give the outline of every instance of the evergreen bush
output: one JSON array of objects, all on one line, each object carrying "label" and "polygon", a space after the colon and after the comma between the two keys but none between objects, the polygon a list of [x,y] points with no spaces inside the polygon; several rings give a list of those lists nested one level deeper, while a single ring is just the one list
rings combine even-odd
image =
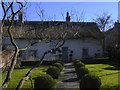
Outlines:
[{"label": "evergreen bush", "polygon": [[80,90],[90,90],[88,89],[93,90],[99,90],[101,85],[101,81],[99,77],[95,75],[89,74],[85,74],[87,75],[83,76],[80,82]]},{"label": "evergreen bush", "polygon": [[77,63],[82,62],[80,60],[76,60],[74,61],[73,62],[74,67]]},{"label": "evergreen bush", "polygon": [[63,67],[64,66],[64,62],[60,60],[57,60],[56,63],[60,63]]},{"label": "evergreen bush", "polygon": [[59,63],[55,63],[51,66],[55,66],[59,69],[60,69],[61,72],[63,68],[63,66]]},{"label": "evergreen bush", "polygon": [[79,62],[75,64],[75,68],[76,72],[78,68],[79,69],[81,67],[85,67],[85,64],[81,62]]},{"label": "evergreen bush", "polygon": [[81,68],[78,68],[76,73],[79,80],[80,79],[84,76],[84,75],[89,73],[89,70],[88,69],[84,67],[79,67]]},{"label": "evergreen bush", "polygon": [[58,77],[60,74],[60,70],[55,66],[51,66],[47,69],[46,73],[52,76],[54,79],[58,79]]},{"label": "evergreen bush", "polygon": [[34,83],[34,88],[35,90],[44,89],[42,88],[47,89],[51,90],[53,87],[54,89],[55,83],[54,79],[49,75],[47,74],[43,75],[41,75],[35,78]]}]

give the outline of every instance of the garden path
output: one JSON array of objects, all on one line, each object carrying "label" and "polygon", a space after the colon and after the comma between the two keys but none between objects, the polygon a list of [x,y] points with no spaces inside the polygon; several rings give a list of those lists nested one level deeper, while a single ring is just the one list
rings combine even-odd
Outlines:
[{"label": "garden path", "polygon": [[66,63],[64,66],[63,72],[62,70],[60,77],[59,75],[59,80],[61,80],[61,82],[59,82],[56,84],[56,88],[57,90],[60,89],[67,89],[72,88],[73,90],[77,90],[75,89],[79,90],[79,81],[78,83],[77,78],[75,70],[73,65],[71,64],[73,63]]}]

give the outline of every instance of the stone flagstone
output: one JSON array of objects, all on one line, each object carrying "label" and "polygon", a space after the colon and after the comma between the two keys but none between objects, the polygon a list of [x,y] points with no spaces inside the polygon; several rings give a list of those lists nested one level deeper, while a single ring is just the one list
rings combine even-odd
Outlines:
[{"label": "stone flagstone", "polygon": [[63,89],[61,88],[65,89],[69,88],[73,88],[73,90],[75,89],[76,90],[76,89],[79,90],[79,81],[78,83],[77,78],[75,70],[73,65],[71,64],[73,63],[66,63],[64,66],[63,72],[62,70],[60,77],[59,75],[59,80],[61,80],[61,82],[58,82],[56,85],[56,89],[61,89],[59,88]]}]

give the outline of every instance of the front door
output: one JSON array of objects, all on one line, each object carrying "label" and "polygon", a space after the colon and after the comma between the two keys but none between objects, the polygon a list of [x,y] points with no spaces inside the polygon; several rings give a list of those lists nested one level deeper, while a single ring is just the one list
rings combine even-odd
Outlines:
[{"label": "front door", "polygon": [[69,62],[68,57],[68,47],[62,47],[62,60],[65,62]]}]

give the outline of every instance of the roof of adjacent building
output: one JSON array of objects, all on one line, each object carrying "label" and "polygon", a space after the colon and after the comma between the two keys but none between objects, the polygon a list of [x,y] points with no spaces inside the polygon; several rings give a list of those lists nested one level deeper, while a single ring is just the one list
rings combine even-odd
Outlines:
[{"label": "roof of adjacent building", "polygon": [[[89,38],[91,37],[97,39],[101,39],[103,36],[102,32],[99,29],[96,23],[94,22],[71,22],[55,21],[23,21],[25,22],[21,24],[20,22],[16,21],[14,21],[13,26],[11,30],[13,34],[14,39],[15,38],[29,39],[33,38],[31,39],[72,39],[85,38]],[[8,36],[7,32],[7,28],[9,24],[8,22],[5,22],[3,30],[3,36]]]},{"label": "roof of adjacent building", "polygon": [[114,46],[117,44],[120,44],[120,23],[116,22],[114,25],[114,27],[107,31],[105,35],[106,35],[106,39],[105,37],[106,41],[106,45],[109,46],[109,45]]}]

